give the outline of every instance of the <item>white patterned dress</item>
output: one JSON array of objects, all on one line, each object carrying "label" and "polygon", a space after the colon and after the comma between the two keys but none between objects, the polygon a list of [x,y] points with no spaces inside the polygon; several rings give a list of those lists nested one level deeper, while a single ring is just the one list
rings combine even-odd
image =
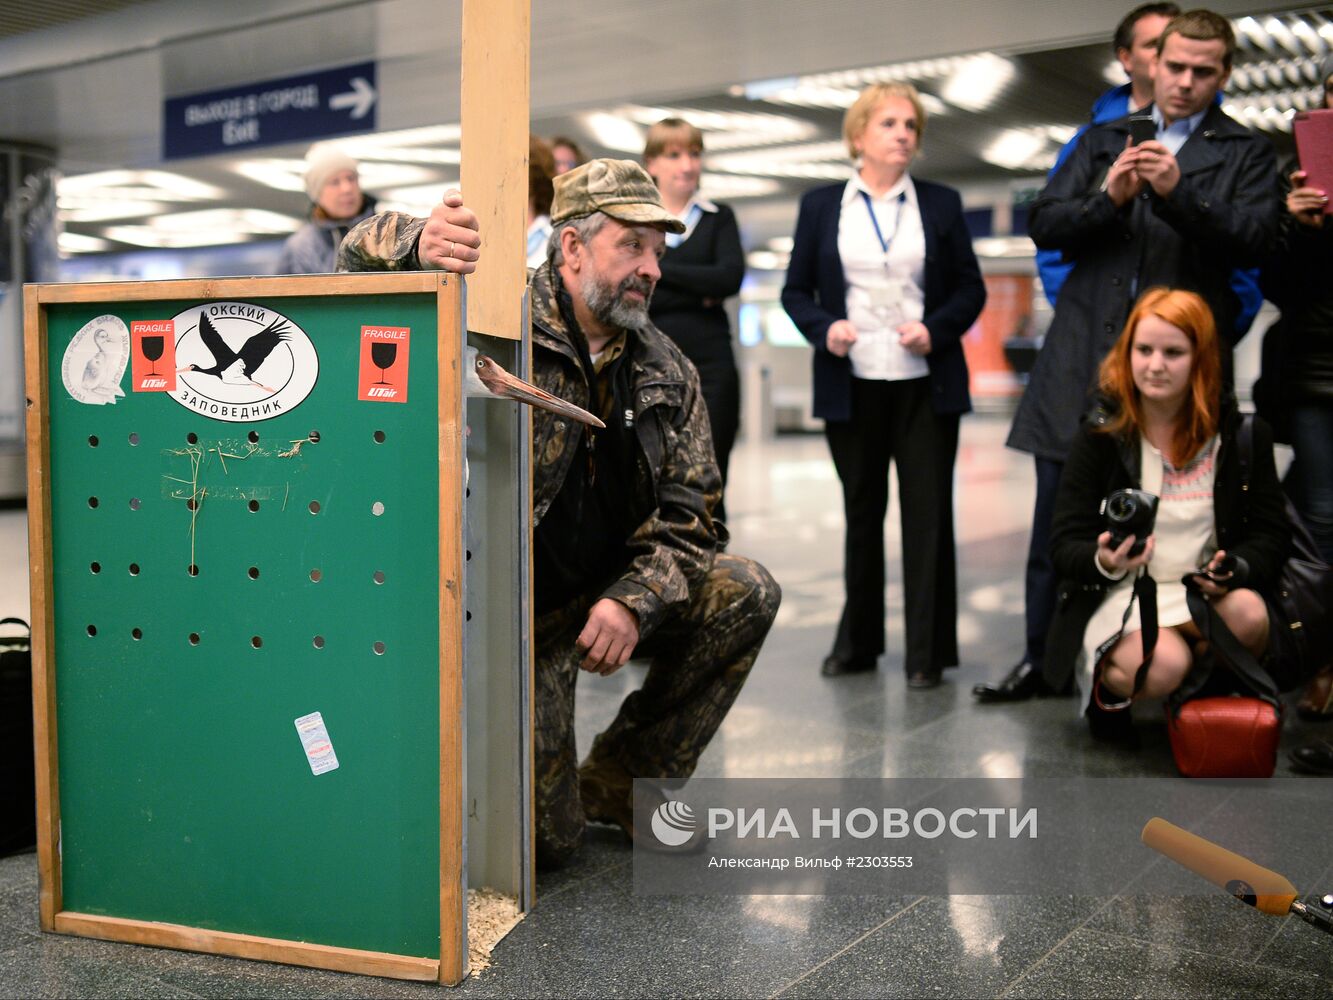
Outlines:
[{"label": "white patterned dress", "polygon": [[[1146,438],[1140,437],[1141,489],[1160,497],[1154,529],[1155,549],[1147,570],[1157,584],[1158,627],[1163,628],[1183,624],[1191,620],[1182,578],[1210,560],[1216,549],[1215,522],[1213,502],[1218,438],[1214,437],[1191,461],[1178,470]],[[1079,661],[1080,713],[1091,699],[1093,670],[1098,651],[1120,636],[1125,613],[1132,594],[1134,576],[1130,573],[1112,587],[1085,629],[1083,651]],[[1137,605],[1123,627],[1126,632],[1142,631]]]}]

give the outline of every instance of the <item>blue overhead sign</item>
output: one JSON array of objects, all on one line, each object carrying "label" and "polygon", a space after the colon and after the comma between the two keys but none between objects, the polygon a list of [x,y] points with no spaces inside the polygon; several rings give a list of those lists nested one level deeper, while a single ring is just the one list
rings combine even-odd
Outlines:
[{"label": "blue overhead sign", "polygon": [[239,151],[256,147],[374,130],[376,126],[376,62],[369,62],[169,99],[164,104],[163,159],[173,159]]}]

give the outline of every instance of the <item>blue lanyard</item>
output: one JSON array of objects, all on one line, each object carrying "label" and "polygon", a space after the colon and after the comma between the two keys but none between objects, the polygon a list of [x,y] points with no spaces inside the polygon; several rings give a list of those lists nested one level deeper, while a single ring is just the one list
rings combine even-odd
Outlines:
[{"label": "blue lanyard", "polygon": [[884,238],[869,196],[863,189],[859,192],[869,214],[875,232],[887,261],[887,257],[893,241],[897,234],[906,197],[905,191],[901,192],[896,200],[897,209],[893,233],[888,240]]}]

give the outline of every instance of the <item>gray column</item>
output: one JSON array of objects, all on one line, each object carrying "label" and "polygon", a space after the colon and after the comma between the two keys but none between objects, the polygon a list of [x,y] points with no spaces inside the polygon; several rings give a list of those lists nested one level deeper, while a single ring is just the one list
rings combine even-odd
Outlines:
[{"label": "gray column", "polygon": [[0,194],[3,198],[3,213],[0,217],[0,502],[21,499],[25,494],[24,436],[23,323],[22,287],[25,282],[57,280],[59,266],[55,185],[57,177],[53,150],[0,140]]}]

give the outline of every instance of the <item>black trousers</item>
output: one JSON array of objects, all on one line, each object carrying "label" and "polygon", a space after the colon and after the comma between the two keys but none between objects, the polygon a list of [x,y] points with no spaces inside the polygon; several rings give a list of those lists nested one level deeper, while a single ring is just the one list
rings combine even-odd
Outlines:
[{"label": "black trousers", "polygon": [[1053,521],[1063,463],[1037,456],[1035,460],[1036,476],[1036,493],[1028,556],[1025,573],[1025,648],[1023,659],[1032,663],[1040,671],[1043,664],[1047,633],[1054,615],[1058,583],[1050,552]]},{"label": "black trousers", "polygon": [[905,610],[905,672],[935,671],[958,663],[956,565],[952,504],[953,472],[958,443],[959,414],[935,414],[928,377],[892,382],[852,379],[852,419],[848,422],[826,422],[825,434],[843,490],[846,527],[844,575],[846,598],[832,653],[843,658],[876,657],[885,650],[885,593],[884,521],[888,507],[888,473],[891,460],[897,470],[903,555],[903,583]]}]

